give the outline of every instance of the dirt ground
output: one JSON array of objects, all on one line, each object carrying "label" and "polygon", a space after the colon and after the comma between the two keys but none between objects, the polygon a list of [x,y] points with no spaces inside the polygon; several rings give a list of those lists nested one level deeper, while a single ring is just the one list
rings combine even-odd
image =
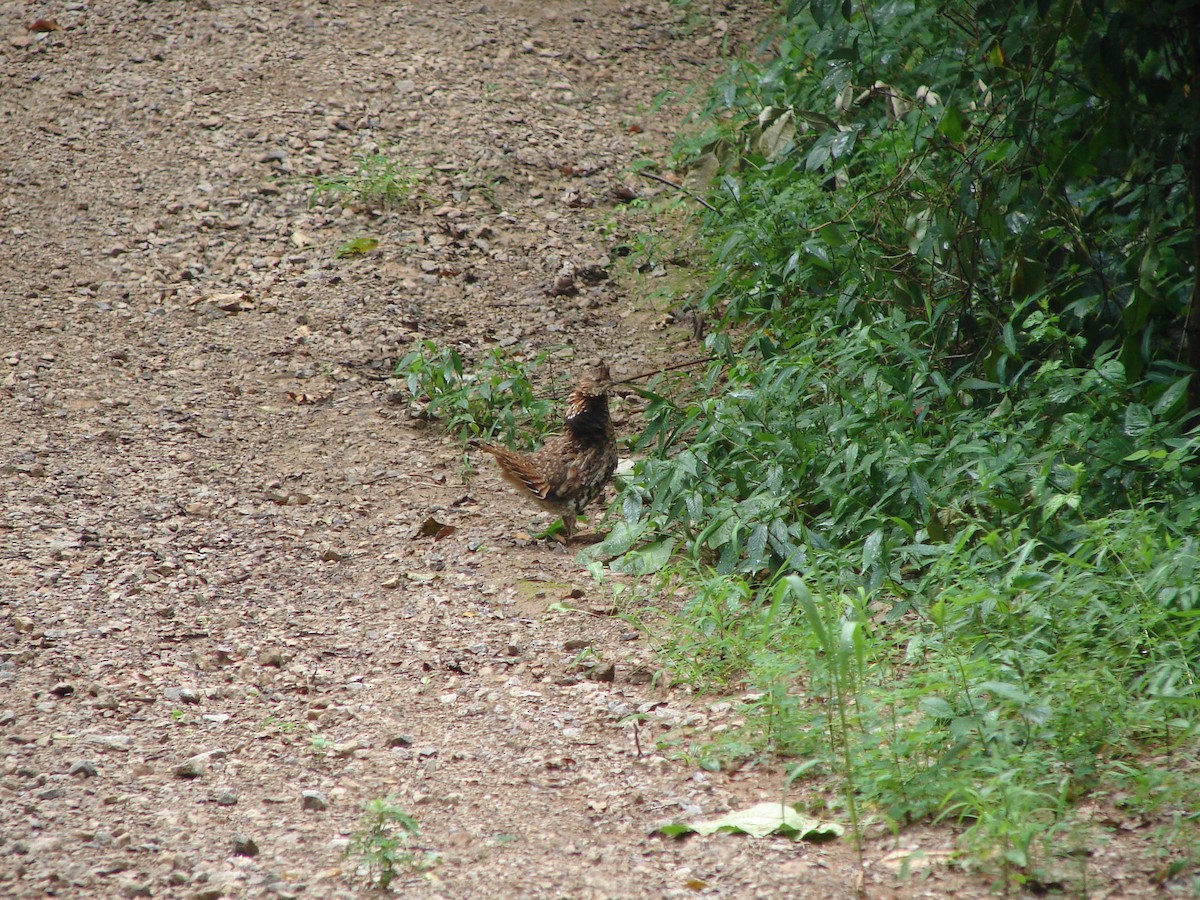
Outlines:
[{"label": "dirt ground", "polygon": [[[568,551],[520,536],[547,518],[521,502],[486,465],[465,483],[457,446],[395,404],[391,364],[423,337],[479,355],[491,348],[550,351],[546,389],[558,389],[595,356],[630,374],[696,353],[689,330],[666,324],[618,274],[613,224],[624,184],[646,198],[664,189],[628,173],[638,158],[666,159],[683,106],[653,104],[660,90],[705,83],[722,49],[752,43],[763,9],[755,4],[509,0],[412,2],[164,0],[0,2],[0,896],[351,897],[368,893],[344,853],[368,800],[391,796],[422,825],[417,847],[442,858],[431,872],[402,874],[392,888],[406,897],[802,897],[985,896],[989,883],[943,867],[900,880],[896,847],[944,854],[953,844],[948,830],[873,838],[861,869],[849,839],[819,844],[723,837],[675,841],[651,835],[657,824],[712,815],[780,796],[781,769],[770,765],[707,773],[655,747],[659,737],[727,723],[732,705],[654,682],[655,656]],[[311,178],[351,171],[355,156],[382,151],[421,173],[415,200],[387,210],[312,203]],[[1091,896],[1130,896],[1152,889],[1137,867]],[[379,238],[377,251],[340,259],[335,248],[361,235]],[[440,540],[419,533],[430,515],[456,530]],[[637,410],[626,404],[617,410],[628,435]],[[53,19],[58,30],[29,31],[37,19]],[[625,718],[642,712],[637,741]]]}]

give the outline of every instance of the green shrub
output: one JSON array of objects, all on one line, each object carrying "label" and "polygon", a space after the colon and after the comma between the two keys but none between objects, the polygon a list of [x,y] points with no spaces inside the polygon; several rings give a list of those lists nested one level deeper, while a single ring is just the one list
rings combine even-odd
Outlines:
[{"label": "green shrub", "polygon": [[[1148,754],[1195,743],[1200,651],[1200,592],[1197,588],[1197,434],[1186,427],[1190,370],[1178,360],[1178,336],[1192,290],[1190,196],[1179,150],[1195,113],[1154,129],[1167,98],[1150,96],[1171,61],[1133,33],[1133,7],[1100,1],[1086,27],[1078,4],[833,3],[788,3],[788,17],[757,62],[735,62],[712,94],[702,134],[682,144],[681,156],[718,170],[699,217],[712,277],[692,303],[721,321],[707,343],[715,361],[691,391],[650,390],[639,460],[618,496],[623,519],[591,553],[621,572],[682,577],[690,593],[661,644],[678,677],[706,687],[741,683],[752,692],[745,732],[727,739],[726,750],[801,756],[796,772],[837,773],[852,818],[864,809],[893,823],[947,817],[970,825],[963,849],[1016,883],[1037,876],[1080,798],[1128,780]],[[1179,9],[1167,3],[1139,23],[1162,37]],[[1118,67],[1124,86],[1107,85],[1095,64],[1102,56]],[[720,761],[719,747],[696,755]]]}]

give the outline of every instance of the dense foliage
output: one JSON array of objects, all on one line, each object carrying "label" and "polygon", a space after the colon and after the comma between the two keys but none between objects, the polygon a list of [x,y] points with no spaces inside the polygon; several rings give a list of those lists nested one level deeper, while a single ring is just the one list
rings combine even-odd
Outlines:
[{"label": "dense foliage", "polygon": [[711,182],[700,228],[712,251],[711,280],[690,303],[720,323],[707,340],[716,360],[692,394],[655,387],[638,449],[647,453],[621,493],[622,520],[595,553],[625,572],[688,577],[692,595],[664,642],[680,677],[708,686],[742,680],[755,689],[750,728],[734,743],[695,751],[715,766],[724,754],[770,749],[803,759],[796,771],[839,773],[851,814],[867,810],[895,823],[947,815],[972,825],[969,845],[1019,880],[1034,878],[1078,797],[1118,788],[1185,821],[1196,775],[1145,761],[1195,739],[1200,625],[1196,435],[1187,430],[1189,379],[1187,329],[1195,281],[1191,141],[1195,129],[1195,25],[1185,2],[1146,5],[1109,0],[994,2],[790,2],[778,33],[757,60],[737,62],[712,93],[704,131],[681,150]]}]

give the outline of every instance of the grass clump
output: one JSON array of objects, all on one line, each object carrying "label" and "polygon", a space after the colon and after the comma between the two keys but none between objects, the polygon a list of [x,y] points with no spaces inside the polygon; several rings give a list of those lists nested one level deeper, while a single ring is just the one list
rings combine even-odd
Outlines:
[{"label": "grass clump", "polygon": [[424,873],[438,864],[438,857],[434,853],[411,846],[411,842],[419,837],[420,831],[417,821],[398,806],[392,798],[376,798],[365,805],[364,814],[359,826],[346,850],[346,859],[353,861],[355,875],[372,888],[387,890],[399,875]]},{"label": "grass clump", "polygon": [[465,445],[472,440],[495,440],[523,449],[529,449],[528,442],[549,429],[554,417],[553,403],[547,398],[537,396],[531,378],[546,357],[543,353],[527,361],[509,357],[498,348],[488,352],[474,368],[469,367],[457,350],[426,340],[402,357],[395,366],[394,377],[403,379],[408,395],[408,402],[424,416],[437,421]]},{"label": "grass clump", "polygon": [[398,162],[381,153],[371,153],[354,157],[355,168],[351,171],[331,176],[316,176],[311,179],[311,194],[310,205],[330,201],[347,206],[372,207],[401,205],[411,200],[423,174],[419,168]]}]

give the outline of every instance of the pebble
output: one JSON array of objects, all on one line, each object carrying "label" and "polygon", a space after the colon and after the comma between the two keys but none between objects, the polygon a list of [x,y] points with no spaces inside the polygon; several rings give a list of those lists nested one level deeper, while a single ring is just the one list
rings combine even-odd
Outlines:
[{"label": "pebble", "polygon": [[259,848],[254,839],[240,834],[234,836],[232,843],[232,851],[235,856],[255,857],[260,853]]},{"label": "pebble", "polygon": [[124,878],[118,879],[118,886],[121,893],[124,897],[132,898],[139,897],[148,897],[152,896],[152,891],[151,887],[148,883],[132,879]]},{"label": "pebble", "polygon": [[87,778],[96,776],[98,772],[94,764],[90,760],[79,760],[72,764],[67,773],[72,776],[80,776]]},{"label": "pebble", "polygon": [[305,790],[301,792],[301,808],[305,810],[316,811],[324,811],[328,806],[328,801],[324,794],[319,791],[313,790]]},{"label": "pebble", "polygon": [[163,692],[164,698],[172,703],[199,704],[201,699],[200,693],[193,687],[188,687],[178,687],[166,688]]},{"label": "pebble", "polygon": [[227,755],[225,751],[218,749],[214,749],[197,754],[176,765],[172,771],[176,777],[189,779],[203,776],[208,769],[210,763],[214,760],[224,759]]},{"label": "pebble", "polygon": [[132,748],[133,744],[133,738],[128,735],[94,735],[87,738],[90,742],[106,749],[128,752]]},{"label": "pebble", "polygon": [[263,649],[259,654],[258,661],[261,666],[268,667],[282,668],[286,662],[285,654],[282,648],[276,647],[269,647]]}]

